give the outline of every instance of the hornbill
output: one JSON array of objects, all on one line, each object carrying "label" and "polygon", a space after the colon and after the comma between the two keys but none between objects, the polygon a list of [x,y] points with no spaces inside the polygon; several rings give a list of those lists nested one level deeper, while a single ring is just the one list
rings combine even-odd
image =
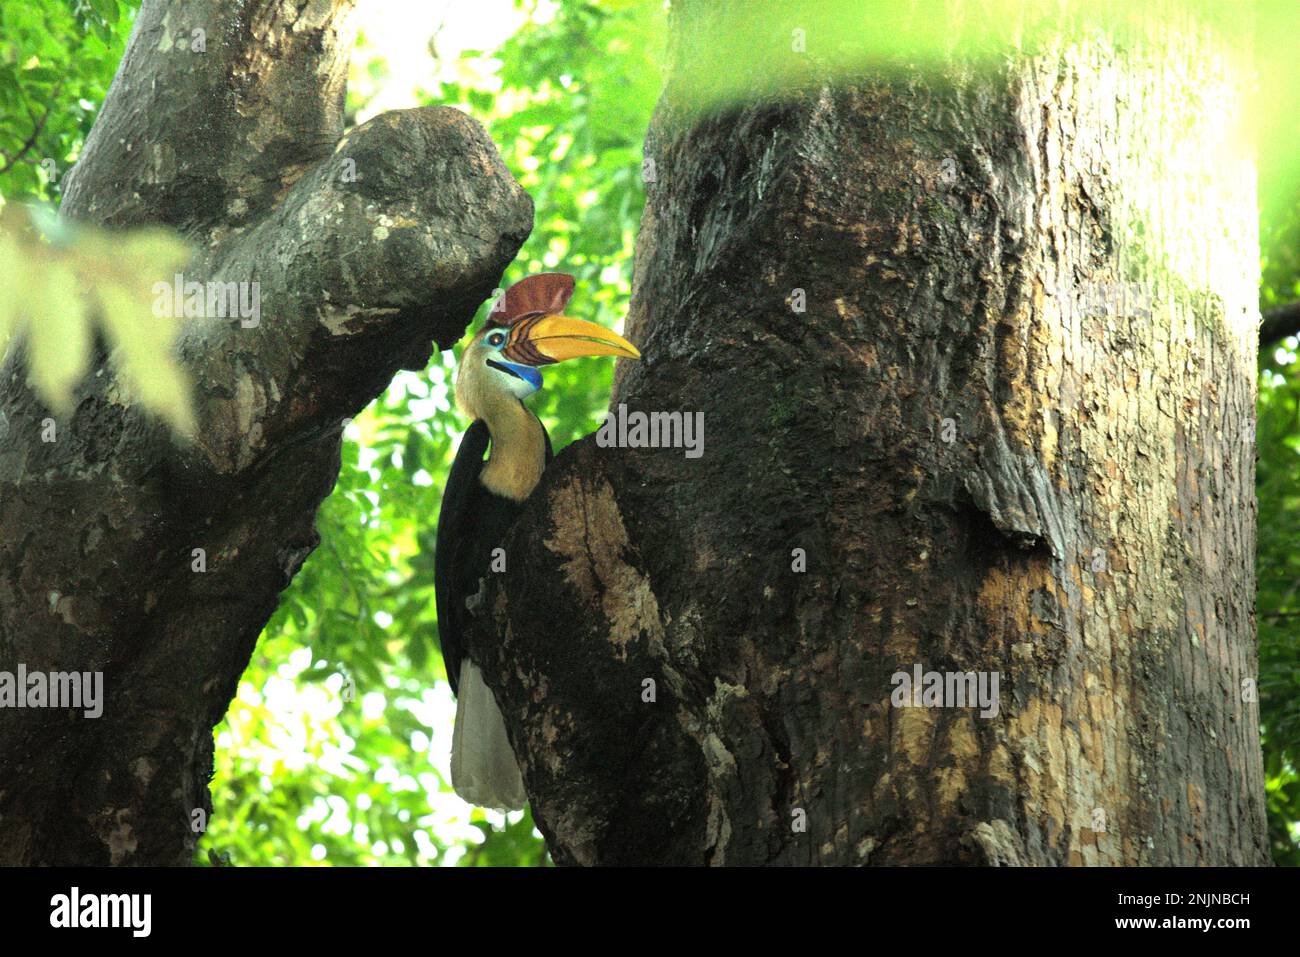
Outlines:
[{"label": "hornbill", "polygon": [[541,366],[580,356],[619,356],[639,359],[639,351],[625,339],[596,324],[561,314],[574,292],[574,277],[560,273],[531,275],[507,289],[465,351],[456,370],[455,397],[458,408],[473,421],[461,441],[443,495],[436,538],[435,583],[439,639],[449,681],[458,698],[451,758],[452,783],[457,794],[470,803],[500,809],[520,809],[526,801],[522,778],[507,737],[502,714],[478,667],[466,654],[467,598],[477,595],[497,550],[553,455],[547,430],[522,401],[542,387]]}]

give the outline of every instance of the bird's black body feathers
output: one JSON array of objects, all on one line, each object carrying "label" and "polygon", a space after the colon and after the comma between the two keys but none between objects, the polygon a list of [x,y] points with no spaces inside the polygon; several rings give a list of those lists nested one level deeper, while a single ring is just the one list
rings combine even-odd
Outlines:
[{"label": "bird's black body feathers", "polygon": [[[480,579],[488,573],[493,549],[501,547],[523,504],[492,493],[481,482],[485,454],[491,440],[486,422],[475,420],[462,438],[444,490],[437,531],[435,561],[435,586],[439,639],[448,677],[454,693],[458,691],[461,664],[465,655],[464,632],[469,611],[465,608],[465,599],[479,592]],[[549,436],[540,422],[545,441],[547,465],[554,456]]]}]

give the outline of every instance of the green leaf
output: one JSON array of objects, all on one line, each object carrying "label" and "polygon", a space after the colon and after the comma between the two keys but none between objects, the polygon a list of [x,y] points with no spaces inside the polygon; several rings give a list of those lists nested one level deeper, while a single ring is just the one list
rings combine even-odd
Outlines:
[{"label": "green leaf", "polygon": [[117,24],[119,17],[119,12],[117,0],[90,0],[95,11],[104,22],[108,24]]}]

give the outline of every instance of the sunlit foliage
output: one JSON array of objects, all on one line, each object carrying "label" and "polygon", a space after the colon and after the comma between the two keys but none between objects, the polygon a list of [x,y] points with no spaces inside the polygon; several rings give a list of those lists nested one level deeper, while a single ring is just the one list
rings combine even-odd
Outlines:
[{"label": "sunlit foliage", "polygon": [[28,0],[0,4],[0,194],[7,199],[56,199],[60,194],[63,176],[72,165],[102,103],[121,56],[138,0]]}]

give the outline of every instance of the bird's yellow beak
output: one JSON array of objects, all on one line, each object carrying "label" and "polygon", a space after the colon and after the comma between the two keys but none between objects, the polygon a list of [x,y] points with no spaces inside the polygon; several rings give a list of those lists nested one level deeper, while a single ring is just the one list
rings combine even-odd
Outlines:
[{"label": "bird's yellow beak", "polygon": [[641,358],[639,350],[624,338],[596,323],[561,315],[546,315],[528,326],[524,338],[538,352],[554,363],[577,357],[592,356],[616,356],[633,359]]}]

